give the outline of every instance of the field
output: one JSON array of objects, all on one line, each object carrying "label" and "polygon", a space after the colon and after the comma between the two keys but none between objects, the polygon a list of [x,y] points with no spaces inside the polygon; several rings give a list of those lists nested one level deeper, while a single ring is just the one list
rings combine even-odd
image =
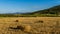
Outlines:
[{"label": "field", "polygon": [[[60,34],[60,17],[0,17],[0,34]],[[23,27],[24,26],[25,27],[27,31],[22,30],[22,28],[20,27],[16,27],[18,26],[22,26]],[[31,27],[26,27],[29,26]]]}]

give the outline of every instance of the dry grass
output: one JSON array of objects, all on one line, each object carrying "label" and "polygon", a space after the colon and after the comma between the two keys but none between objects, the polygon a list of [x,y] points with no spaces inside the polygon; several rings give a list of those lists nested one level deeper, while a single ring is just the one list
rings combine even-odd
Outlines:
[{"label": "dry grass", "polygon": [[7,17],[3,18],[5,17],[0,17],[0,34],[45,34],[43,33],[48,34],[57,33],[58,32],[60,34],[60,17]]}]

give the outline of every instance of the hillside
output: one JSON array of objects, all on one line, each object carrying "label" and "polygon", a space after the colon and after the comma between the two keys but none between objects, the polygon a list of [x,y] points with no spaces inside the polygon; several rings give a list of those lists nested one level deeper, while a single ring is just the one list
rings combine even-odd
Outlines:
[{"label": "hillside", "polygon": [[60,14],[60,5],[56,6],[46,9],[42,10],[40,10],[36,11],[32,13],[26,13],[22,15],[28,15],[39,16],[59,16]]},{"label": "hillside", "polygon": [[60,12],[60,5],[56,6],[55,6],[48,9],[40,10],[33,13],[45,14],[59,14]]}]

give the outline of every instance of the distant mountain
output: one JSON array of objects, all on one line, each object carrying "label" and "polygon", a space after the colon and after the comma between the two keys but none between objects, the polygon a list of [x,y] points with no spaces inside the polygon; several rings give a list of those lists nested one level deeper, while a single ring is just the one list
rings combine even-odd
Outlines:
[{"label": "distant mountain", "polygon": [[60,5],[56,6],[55,6],[48,9],[40,10],[36,11],[32,13],[25,13],[28,14],[60,14]]},{"label": "distant mountain", "polygon": [[22,12],[15,12],[13,13],[4,13],[7,14],[25,14]]},{"label": "distant mountain", "polygon": [[48,9],[40,10],[33,13],[35,13],[46,14],[59,14],[60,12],[60,5],[56,6],[55,6]]}]

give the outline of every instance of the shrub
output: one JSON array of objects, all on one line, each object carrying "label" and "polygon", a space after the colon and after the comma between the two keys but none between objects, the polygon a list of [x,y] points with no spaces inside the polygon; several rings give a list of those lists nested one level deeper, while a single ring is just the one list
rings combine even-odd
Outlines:
[{"label": "shrub", "polygon": [[24,31],[24,27],[22,26],[19,26],[15,27],[9,27],[9,29],[15,30],[19,30]]},{"label": "shrub", "polygon": [[34,23],[43,23],[43,21],[41,20],[37,21]]},{"label": "shrub", "polygon": [[31,26],[29,25],[19,25],[21,26],[13,27],[8,27],[11,29],[16,30],[20,30],[26,32],[30,32],[31,30]]},{"label": "shrub", "polygon": [[17,22],[19,22],[19,20],[14,21]]}]

